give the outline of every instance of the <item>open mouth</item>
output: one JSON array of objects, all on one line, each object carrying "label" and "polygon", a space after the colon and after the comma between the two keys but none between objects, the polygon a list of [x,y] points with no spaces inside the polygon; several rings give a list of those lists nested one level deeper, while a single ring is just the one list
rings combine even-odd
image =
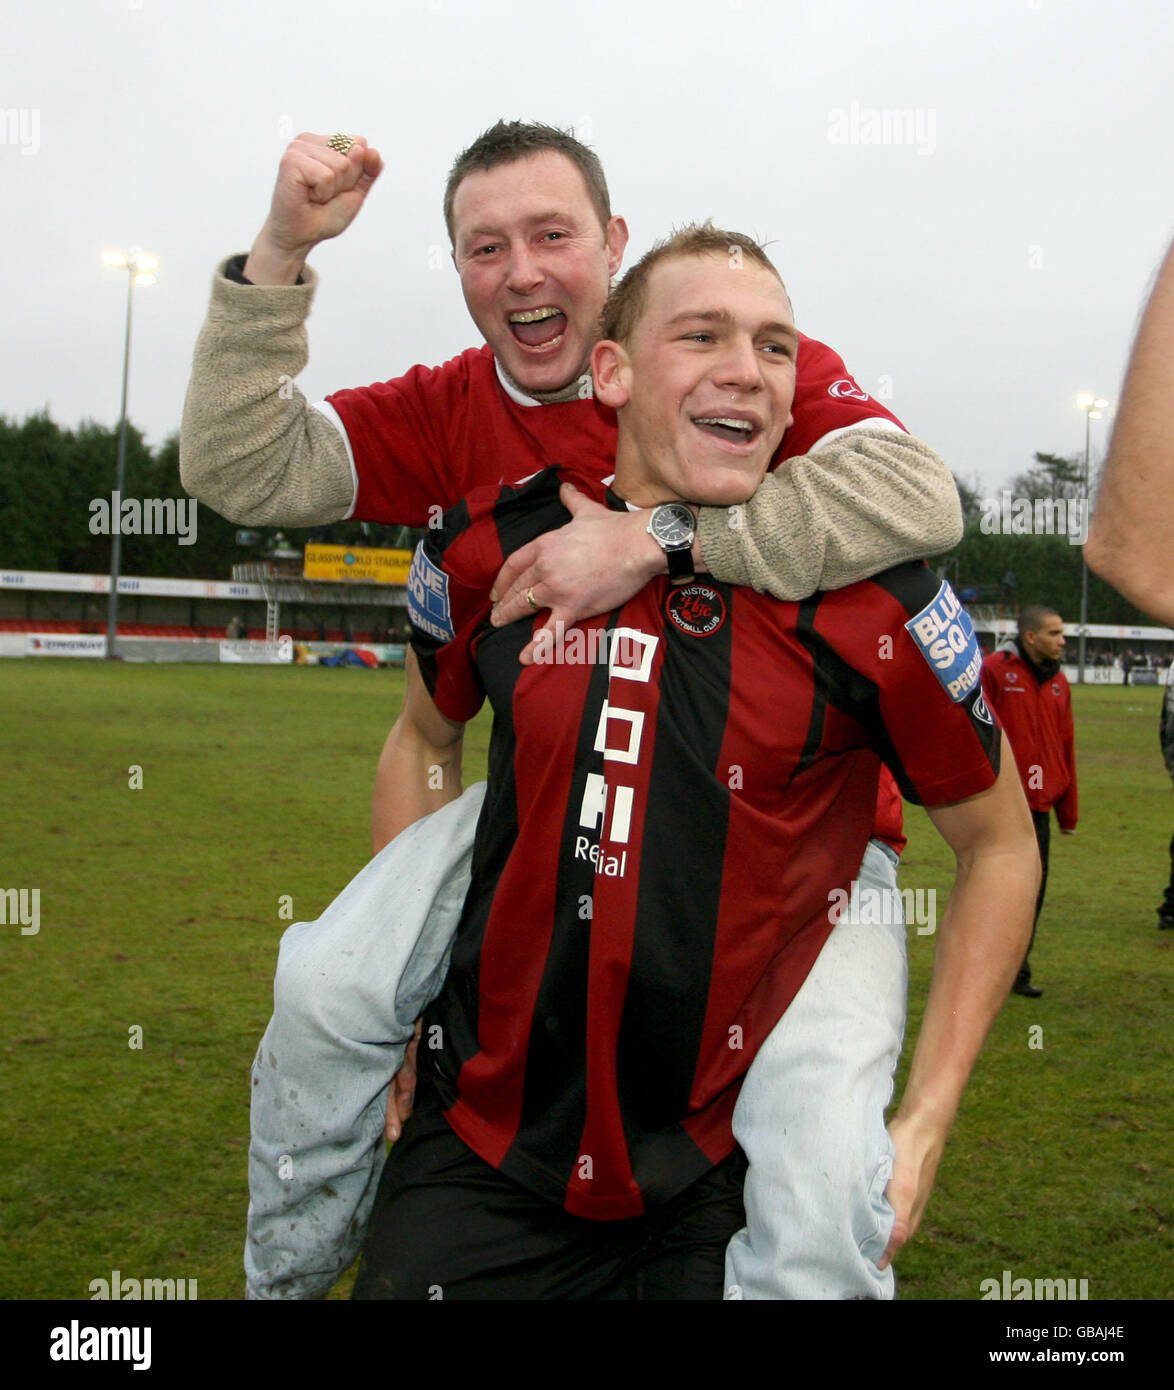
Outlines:
[{"label": "open mouth", "polygon": [[508,319],[511,331],[516,341],[530,348],[552,347],[563,337],[567,326],[566,315],[556,306],[544,306],[533,310],[511,313]]},{"label": "open mouth", "polygon": [[749,419],[731,416],[694,418],[692,422],[699,430],[725,442],[744,446],[752,444],[762,431]]}]

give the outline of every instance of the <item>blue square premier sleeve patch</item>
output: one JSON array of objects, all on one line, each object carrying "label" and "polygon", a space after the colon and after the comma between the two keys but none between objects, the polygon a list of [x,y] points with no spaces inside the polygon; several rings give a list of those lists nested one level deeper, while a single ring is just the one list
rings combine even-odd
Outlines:
[{"label": "blue square premier sleeve patch", "polygon": [[934,599],[904,625],[951,700],[958,703],[967,698],[979,684],[983,657],[970,617],[947,581],[943,582]]},{"label": "blue square premier sleeve patch", "polygon": [[451,616],[448,587],[448,575],[428,558],[424,551],[424,541],[417,545],[407,580],[409,618],[415,627],[438,642],[447,643],[455,637]]}]

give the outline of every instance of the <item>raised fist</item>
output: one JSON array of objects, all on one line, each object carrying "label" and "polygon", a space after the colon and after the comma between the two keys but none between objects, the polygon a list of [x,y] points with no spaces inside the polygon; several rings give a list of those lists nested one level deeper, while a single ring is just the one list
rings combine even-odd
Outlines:
[{"label": "raised fist", "polygon": [[303,132],[291,142],[282,156],[268,218],[251,251],[243,273],[255,283],[293,283],[311,249],[320,242],[341,234],[356,216],[368,192],[383,167],[380,155],[358,135],[346,155],[329,147],[327,136]]}]

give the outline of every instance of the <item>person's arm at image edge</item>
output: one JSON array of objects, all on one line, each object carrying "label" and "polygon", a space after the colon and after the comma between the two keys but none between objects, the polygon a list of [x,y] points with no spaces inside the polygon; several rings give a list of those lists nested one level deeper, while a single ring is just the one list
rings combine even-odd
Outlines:
[{"label": "person's arm at image edge", "polygon": [[990,791],[952,805],[927,809],[936,828],[953,850],[957,861],[955,882],[938,930],[931,987],[908,1078],[899,1108],[888,1126],[897,1152],[887,1194],[895,1215],[893,1233],[882,1261],[882,1268],[917,1230],[933,1187],[935,1175],[965,1087],[985,1039],[1005,1001],[1028,942],[1041,871],[1036,840],[1012,751],[1003,735],[999,776]]},{"label": "person's arm at image edge", "polygon": [[1084,554],[1090,567],[1138,607],[1162,623],[1174,624],[1174,438],[1171,428],[1171,411],[1174,406],[1174,244],[1170,245],[1141,322],[1127,372],[1108,457]]}]

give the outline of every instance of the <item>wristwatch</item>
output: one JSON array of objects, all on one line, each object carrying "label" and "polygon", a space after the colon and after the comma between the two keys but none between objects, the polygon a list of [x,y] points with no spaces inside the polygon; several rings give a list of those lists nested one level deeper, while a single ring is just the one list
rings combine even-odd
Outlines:
[{"label": "wristwatch", "polygon": [[682,503],[661,503],[653,508],[647,530],[665,552],[670,582],[675,585],[690,582],[696,577],[691,552],[696,532],[696,520],[692,511]]}]

